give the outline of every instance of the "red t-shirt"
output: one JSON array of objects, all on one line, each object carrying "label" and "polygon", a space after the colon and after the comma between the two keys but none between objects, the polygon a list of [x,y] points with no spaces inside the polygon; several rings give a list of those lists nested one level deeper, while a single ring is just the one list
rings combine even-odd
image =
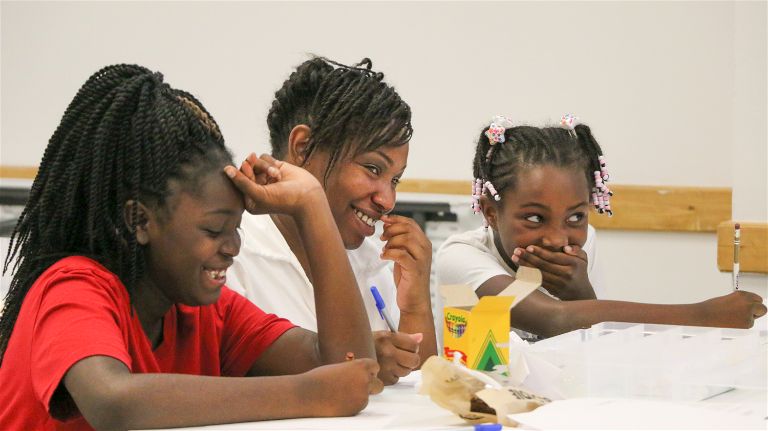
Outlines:
[{"label": "red t-shirt", "polygon": [[218,301],[212,305],[195,307],[176,304],[164,315],[162,343],[153,351],[136,313],[132,313],[127,291],[117,276],[93,260],[78,255],[62,259],[50,267],[35,281],[24,300],[0,368],[0,430],[47,430],[92,429],[80,415],[63,423],[50,417],[51,397],[72,365],[89,356],[102,355],[119,359],[134,373],[178,373],[214,376],[243,376],[263,351],[293,325],[288,321],[262,311],[245,298],[224,287]]}]

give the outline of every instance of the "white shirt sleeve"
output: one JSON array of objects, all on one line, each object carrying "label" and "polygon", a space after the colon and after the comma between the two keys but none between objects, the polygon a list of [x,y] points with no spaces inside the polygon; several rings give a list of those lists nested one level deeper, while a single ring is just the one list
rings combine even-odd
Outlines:
[{"label": "white shirt sleeve", "polygon": [[605,289],[604,276],[600,262],[597,257],[596,236],[596,230],[589,224],[588,231],[587,240],[584,245],[584,250],[587,254],[588,260],[588,277],[595,293],[598,299],[602,299],[605,294]]},{"label": "white shirt sleeve", "polygon": [[369,318],[369,322],[373,331],[388,330],[386,323],[379,314],[370,290],[370,286],[376,286],[384,301],[386,310],[396,326],[399,326],[400,312],[397,302],[397,292],[394,280],[394,276],[389,261],[382,261],[379,255],[384,243],[376,238],[368,237],[357,250],[348,250],[347,254],[362,296],[363,302]]},{"label": "white shirt sleeve", "polygon": [[486,244],[483,243],[480,237],[485,232],[471,231],[449,237],[437,253],[436,260],[438,281],[439,285],[456,284],[467,284],[476,290],[487,280],[498,275],[514,275],[514,272],[507,268],[498,261]]},{"label": "white shirt sleeve", "polygon": [[264,311],[286,318],[295,324],[316,333],[317,327],[313,289],[297,259],[268,215],[255,215],[245,214],[242,221],[243,231],[243,242],[240,252],[227,272],[227,286],[244,296]]},{"label": "white shirt sleeve", "polygon": [[[514,276],[514,271],[503,263],[494,251],[490,233],[480,229],[451,236],[437,252],[436,261],[437,276],[439,285],[452,284],[468,284],[475,290],[487,280],[498,275],[509,275]],[[604,293],[603,275],[596,251],[596,230],[589,224],[587,238],[583,248],[588,257],[588,276],[597,297],[601,298]]]}]

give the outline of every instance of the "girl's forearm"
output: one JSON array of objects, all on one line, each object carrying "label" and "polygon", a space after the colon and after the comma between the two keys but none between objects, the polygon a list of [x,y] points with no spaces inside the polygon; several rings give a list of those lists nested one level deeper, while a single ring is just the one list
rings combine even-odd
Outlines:
[{"label": "girl's forearm", "polygon": [[543,336],[550,337],[578,329],[587,328],[598,323],[608,321],[705,326],[712,323],[706,321],[700,310],[700,304],[650,304],[608,300],[587,300],[559,301],[539,292],[534,292],[511,311],[511,326]]},{"label": "girl's forearm", "polygon": [[579,301],[565,301],[560,304],[562,311],[556,321],[560,327],[555,327],[553,333],[547,335],[556,335],[580,328],[586,328],[594,324],[607,321],[680,325],[693,325],[702,326],[707,324],[698,311],[697,304],[652,304],[607,300],[581,300]]},{"label": "girl's forearm", "polygon": [[356,357],[377,359],[370,326],[359,289],[346,253],[339,231],[331,213],[327,199],[321,195],[312,202],[307,202],[305,212],[295,217],[299,232],[305,245],[313,280],[317,321],[319,350],[323,363],[330,363],[343,361],[347,352],[354,352]]},{"label": "girl's forearm", "polygon": [[[306,375],[250,378],[231,378],[174,374],[131,374],[122,363],[107,365],[113,370],[123,368],[117,372],[103,373],[103,379],[99,377],[99,372],[93,373],[94,367],[80,367],[77,363],[67,374],[64,381],[84,418],[96,429],[131,429],[176,427],[314,416],[322,415],[321,397],[305,397],[306,384],[301,383]],[[83,361],[111,361],[118,362],[114,359],[91,357]]]}]

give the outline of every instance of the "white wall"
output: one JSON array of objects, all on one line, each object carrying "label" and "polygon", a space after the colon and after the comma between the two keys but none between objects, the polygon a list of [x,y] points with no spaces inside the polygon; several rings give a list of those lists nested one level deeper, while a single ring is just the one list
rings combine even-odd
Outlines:
[{"label": "white wall", "polygon": [[[765,2],[759,3],[741,3],[735,8],[734,21],[734,60],[735,64],[734,85],[733,133],[732,137],[734,157],[732,161],[732,171],[734,188],[733,199],[733,220],[749,220],[765,222],[768,218],[768,127],[765,122],[768,117],[768,83],[766,50],[768,50],[768,36],[766,25],[768,18],[768,9]],[[768,282],[765,276],[744,273],[740,278],[740,288],[756,292],[764,297],[768,297]]]},{"label": "white wall", "polygon": [[[135,62],[163,72],[170,83],[195,93],[218,120],[230,145],[238,155],[268,150],[265,117],[273,94],[293,68],[312,52],[350,63],[368,55],[413,108],[415,129],[407,178],[470,179],[473,142],[480,129],[493,114],[504,113],[521,122],[537,124],[556,120],[564,112],[574,112],[590,125],[606,151],[613,180],[618,183],[707,186],[734,186],[735,215],[766,221],[766,2],[572,2],[278,3],[209,3],[205,2],[129,3],[1,3],[0,81],[1,101],[0,165],[36,165],[68,102],[85,79],[102,65],[118,62]],[[602,231],[600,237],[611,296],[646,301],[674,302],[700,299],[729,291],[730,276],[716,270],[716,240],[714,234],[657,234]],[[753,282],[759,287],[766,283],[762,275]]]}]

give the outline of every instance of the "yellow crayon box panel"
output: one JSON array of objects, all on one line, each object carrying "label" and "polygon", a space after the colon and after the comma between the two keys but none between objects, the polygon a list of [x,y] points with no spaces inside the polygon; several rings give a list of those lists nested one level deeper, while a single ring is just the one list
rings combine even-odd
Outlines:
[{"label": "yellow crayon box panel", "polygon": [[467,367],[483,371],[492,371],[496,365],[508,364],[509,358],[508,348],[510,325],[510,310],[529,294],[541,285],[541,274],[539,269],[520,267],[516,275],[516,280],[497,296],[487,296],[478,299],[474,291],[467,285],[444,285],[439,288],[444,301],[443,326],[443,356],[450,361],[458,359]]}]

